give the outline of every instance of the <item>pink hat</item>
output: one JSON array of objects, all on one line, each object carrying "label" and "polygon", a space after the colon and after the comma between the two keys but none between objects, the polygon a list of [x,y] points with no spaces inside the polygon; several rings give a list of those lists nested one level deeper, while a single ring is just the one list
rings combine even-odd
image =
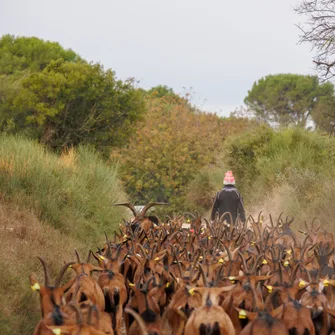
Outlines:
[{"label": "pink hat", "polygon": [[224,185],[235,185],[235,179],[233,175],[232,171],[227,171],[224,178]]}]

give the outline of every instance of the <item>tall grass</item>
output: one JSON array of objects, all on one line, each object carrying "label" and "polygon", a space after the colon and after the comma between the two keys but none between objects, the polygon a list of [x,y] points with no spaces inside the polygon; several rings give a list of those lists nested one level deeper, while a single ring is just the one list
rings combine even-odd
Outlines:
[{"label": "tall grass", "polygon": [[93,242],[102,235],[104,230],[113,230],[125,212],[120,209],[111,205],[116,202],[123,201],[126,197],[117,177],[117,168],[113,166],[107,166],[92,150],[82,147],[76,150],[69,150],[60,157],[47,151],[43,147],[32,141],[16,137],[1,135],[0,140],[0,191],[4,197],[33,210],[41,220],[44,220],[61,231],[85,240],[89,242]]},{"label": "tall grass", "polygon": [[76,150],[70,150],[59,156],[51,153],[35,142],[19,137],[0,135],[0,252],[2,256],[0,262],[0,335],[16,334],[31,335],[40,317],[38,294],[31,292],[28,276],[34,271],[43,283],[44,278],[42,267],[36,256],[43,256],[50,267],[51,275],[55,276],[65,262],[75,260],[74,247],[86,256],[88,251],[102,245],[104,241],[104,231],[110,234],[121,220],[129,215],[121,208],[112,206],[113,203],[124,201],[126,196],[118,180],[116,167],[106,165],[93,151],[82,147]]}]

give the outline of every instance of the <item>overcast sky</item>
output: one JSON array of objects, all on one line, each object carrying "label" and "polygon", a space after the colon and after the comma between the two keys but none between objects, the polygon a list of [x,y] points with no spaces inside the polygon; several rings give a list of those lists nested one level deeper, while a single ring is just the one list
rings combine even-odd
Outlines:
[{"label": "overcast sky", "polygon": [[238,1],[218,0],[83,0],[0,0],[0,34],[11,34],[25,36],[35,36],[40,38],[59,42],[64,48],[71,48],[87,60],[101,63],[107,68],[112,68],[120,79],[134,77],[140,81],[139,86],[147,88],[160,84],[172,87],[176,93],[193,92],[193,102],[202,108],[223,115],[227,115],[238,106],[242,105],[244,98],[254,82],[263,76],[270,74],[284,73],[315,74],[309,45],[298,45],[299,29],[294,25],[304,20],[293,12],[293,7],[300,1],[294,0],[242,0]]}]

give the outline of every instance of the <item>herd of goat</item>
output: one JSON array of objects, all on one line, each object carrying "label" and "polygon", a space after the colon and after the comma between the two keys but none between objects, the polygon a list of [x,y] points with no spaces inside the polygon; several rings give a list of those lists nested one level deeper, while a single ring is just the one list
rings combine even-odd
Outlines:
[{"label": "herd of goat", "polygon": [[[185,225],[185,215],[161,221],[158,217],[145,215],[149,208],[159,203],[150,203],[138,213],[132,204],[121,204],[128,207],[135,214],[131,222],[124,222],[111,239],[106,235],[106,243],[95,251],[90,250],[87,259],[83,260],[75,249],[76,261],[64,264],[54,282],[50,278],[47,262],[42,257],[38,257],[44,269],[45,280],[43,285],[33,274],[29,277],[32,289],[39,292],[42,317],[35,329],[34,334],[55,335],[150,334],[194,335],[275,334],[329,334],[335,330],[335,268],[333,235],[313,222],[304,224],[306,229],[295,231],[291,227],[292,220],[280,217],[274,221],[271,216],[266,221],[260,214],[257,220],[251,217],[244,223],[237,221],[235,225],[230,225],[218,219],[211,223],[197,215],[192,217],[189,226]],[[90,260],[93,256],[95,265]]]}]

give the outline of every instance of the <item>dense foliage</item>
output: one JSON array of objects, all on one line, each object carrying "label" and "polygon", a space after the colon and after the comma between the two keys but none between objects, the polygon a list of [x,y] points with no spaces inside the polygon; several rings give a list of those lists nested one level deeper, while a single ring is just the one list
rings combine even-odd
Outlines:
[{"label": "dense foliage", "polygon": [[[134,88],[132,80],[124,81],[118,80],[112,70],[104,70],[100,64],[90,64],[81,60],[71,51],[64,50],[56,43],[47,42],[34,38],[21,38],[15,39],[9,36],[4,36],[0,41],[0,45],[5,51],[0,57],[4,69],[0,78],[0,99],[2,103],[0,110],[0,130],[13,133],[24,133],[57,150],[67,148],[81,144],[89,144],[101,151],[107,151],[110,147],[124,144],[132,132],[135,122],[143,117],[144,105],[142,93]],[[8,59],[14,60],[19,59],[12,70],[6,70]]]},{"label": "dense foliage", "polygon": [[277,75],[270,75],[255,82],[252,88],[245,99],[247,106],[255,113],[256,117],[266,122],[275,123],[282,125],[295,125],[305,127],[313,114],[318,105],[334,95],[334,86],[330,83],[326,83],[320,84],[317,76],[308,76],[292,74],[279,74]]},{"label": "dense foliage", "polygon": [[[180,210],[186,206],[185,198],[187,193],[187,187],[203,167],[215,167],[225,138],[230,131],[230,122],[237,123],[234,119],[224,120],[212,114],[195,113],[190,105],[186,102],[176,101],[174,97],[166,96],[160,99],[149,99],[147,117],[138,127],[134,136],[128,146],[114,153],[114,157],[120,160],[122,178],[125,184],[126,190],[130,197],[142,204],[152,200],[170,203],[169,211]],[[252,123],[246,120],[241,120],[235,131],[241,132]]]},{"label": "dense foliage", "polygon": [[23,71],[28,70],[32,72],[37,72],[42,70],[53,60],[62,59],[67,62],[74,62],[81,61],[81,57],[70,49],[65,49],[56,42],[44,41],[35,37],[16,37],[12,35],[4,35],[0,40],[0,75],[9,75],[16,74]]}]

